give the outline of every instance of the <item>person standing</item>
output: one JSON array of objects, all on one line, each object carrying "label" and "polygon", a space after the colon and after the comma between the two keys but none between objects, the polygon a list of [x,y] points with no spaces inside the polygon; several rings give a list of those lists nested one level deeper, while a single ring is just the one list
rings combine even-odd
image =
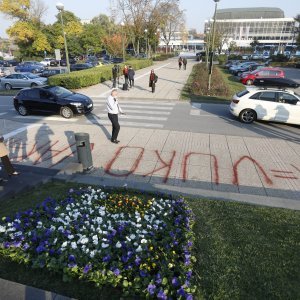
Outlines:
[{"label": "person standing", "polygon": [[123,73],[125,81],[123,88],[123,90],[128,90],[128,67],[126,64],[123,69]]},{"label": "person standing", "polygon": [[113,84],[113,88],[116,88],[117,79],[118,75],[118,67],[119,66],[115,65],[114,66],[112,69]]},{"label": "person standing", "polygon": [[133,68],[131,67],[133,66],[129,66],[128,72],[128,76],[130,87],[134,87],[134,80],[135,72]]},{"label": "person standing", "polygon": [[117,99],[117,95],[118,93],[116,88],[112,89],[111,94],[107,99],[106,106],[107,104],[108,117],[110,120],[112,124],[112,131],[111,142],[116,144],[120,142],[117,138],[120,130],[120,126],[118,120],[118,114],[124,114],[119,104]]},{"label": "person standing", "polygon": [[186,70],[187,62],[186,56],[185,58],[184,56],[182,63],[183,61],[183,65],[185,71]]},{"label": "person standing", "polygon": [[182,61],[182,57],[179,57],[178,61],[179,69],[180,70],[181,70],[183,59]]},{"label": "person standing", "polygon": [[156,84],[158,79],[158,77],[155,73],[153,68],[150,73],[149,82],[149,87],[153,88],[152,89],[152,93],[156,92],[155,91]]},{"label": "person standing", "polygon": [[0,155],[2,163],[4,167],[4,168],[9,176],[14,176],[19,175],[19,172],[16,171],[12,165],[8,156],[9,153],[4,143],[4,138],[2,137],[0,137]]}]

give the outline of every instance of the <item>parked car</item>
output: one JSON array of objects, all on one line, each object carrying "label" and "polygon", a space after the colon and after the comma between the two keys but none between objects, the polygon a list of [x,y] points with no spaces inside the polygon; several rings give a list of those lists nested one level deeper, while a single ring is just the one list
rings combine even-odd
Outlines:
[{"label": "parked car", "polygon": [[40,73],[45,69],[43,65],[38,62],[34,62],[28,61],[29,62],[24,62],[20,64],[14,68],[15,72],[27,72],[36,73]]},{"label": "parked car", "polygon": [[282,69],[276,68],[266,67],[261,69],[253,71],[246,76],[244,78],[243,75],[240,79],[241,82],[245,85],[252,85],[255,79],[258,78],[283,78],[285,77],[285,73]]},{"label": "parked car", "polygon": [[80,64],[74,64],[70,66],[70,71],[78,71],[88,69],[93,68],[93,65],[92,65],[88,63],[84,63]]},{"label": "parked car", "polygon": [[[60,66],[67,66],[67,63],[65,59],[61,59],[63,60],[60,60]],[[76,64],[76,60],[72,58],[69,58],[69,64],[71,64],[69,65]]]},{"label": "parked car", "polygon": [[250,65],[256,65],[257,63],[253,61],[249,61],[251,62],[246,62],[241,64],[234,67],[232,67],[231,66],[230,71],[233,75],[237,76],[241,75],[241,73],[248,70]]},{"label": "parked car", "polygon": [[30,87],[41,86],[47,84],[47,78],[45,78],[29,73],[21,73],[23,74],[18,73],[14,73],[1,78],[0,82],[1,86],[5,88],[6,90],[10,90],[16,88],[21,88]]},{"label": "parked car", "polygon": [[224,67],[228,69],[234,65],[237,65],[241,63],[241,61],[239,60],[228,60]]},{"label": "parked car", "polygon": [[55,59],[51,59],[53,60],[50,60],[50,66],[59,66],[60,63],[61,62]]},{"label": "parked car", "polygon": [[50,66],[50,62],[54,59],[52,58],[43,58],[45,59],[40,62],[43,66]]},{"label": "parked car", "polygon": [[59,74],[63,74],[66,73],[66,69],[60,69],[62,68],[55,69],[51,68],[53,69],[48,69],[44,70],[40,76],[44,77],[48,77]]},{"label": "parked car", "polygon": [[122,63],[123,62],[123,58],[118,57],[114,57],[113,59],[112,57],[112,63],[117,64]]},{"label": "parked car", "polygon": [[274,88],[254,88],[250,89],[247,89],[234,95],[230,105],[230,113],[239,118],[242,123],[252,123],[253,121],[260,120],[280,122],[284,123],[300,125],[300,97],[291,90],[285,90]]},{"label": "parked car", "polygon": [[0,60],[0,67],[9,67],[16,66],[20,63],[18,61],[14,60]]},{"label": "parked car", "polygon": [[41,87],[21,90],[14,98],[14,106],[16,110],[20,115],[25,116],[32,111],[41,112],[45,112],[55,114],[59,114],[65,118],[72,118],[74,114],[85,114],[91,112],[93,109],[93,101],[88,97],[82,94],[76,93],[59,86],[44,86],[46,87]]},{"label": "parked car", "polygon": [[256,65],[251,65],[251,67],[249,71],[246,71],[241,74],[240,77],[245,77],[252,72],[256,70],[260,70],[261,69],[266,68],[266,65],[258,64]]},{"label": "parked car", "polygon": [[0,67],[0,77],[3,77],[11,74],[10,70],[8,68],[4,67]]}]

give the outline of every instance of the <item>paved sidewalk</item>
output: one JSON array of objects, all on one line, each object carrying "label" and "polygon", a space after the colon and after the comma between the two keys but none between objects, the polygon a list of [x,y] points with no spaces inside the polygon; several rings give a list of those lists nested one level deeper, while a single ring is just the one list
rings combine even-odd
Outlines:
[{"label": "paved sidewalk", "polygon": [[[135,77],[135,87],[127,91],[121,90],[124,80],[123,76],[120,77],[119,94],[119,98],[130,99],[140,99],[163,100],[176,100],[180,99],[180,93],[186,82],[193,66],[197,63],[195,59],[188,59],[187,70],[178,70],[178,64],[177,62],[178,58],[174,58],[166,61],[158,62],[154,62],[154,65],[137,71]],[[106,82],[86,88],[80,90],[80,92],[91,97],[98,97],[102,98],[108,95],[112,86],[112,81],[106,81]],[[149,77],[151,69],[154,69],[159,78],[156,86],[156,92],[152,93],[149,87]]]}]

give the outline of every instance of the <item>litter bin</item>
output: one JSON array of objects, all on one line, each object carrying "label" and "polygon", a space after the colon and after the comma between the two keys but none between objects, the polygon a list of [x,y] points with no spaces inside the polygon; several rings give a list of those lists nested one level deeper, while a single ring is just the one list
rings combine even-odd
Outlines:
[{"label": "litter bin", "polygon": [[75,133],[75,138],[77,151],[78,157],[78,162],[82,164],[84,170],[89,170],[93,168],[93,163],[92,159],[91,148],[89,138],[89,134],[85,133]]}]

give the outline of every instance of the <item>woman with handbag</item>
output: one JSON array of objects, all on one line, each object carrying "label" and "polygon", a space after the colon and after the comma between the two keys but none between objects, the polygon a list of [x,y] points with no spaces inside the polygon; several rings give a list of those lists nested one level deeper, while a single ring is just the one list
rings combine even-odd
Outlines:
[{"label": "woman with handbag", "polygon": [[12,165],[8,156],[9,153],[4,143],[4,138],[2,137],[0,137],[0,155],[2,163],[4,167],[4,168],[9,176],[15,176],[20,174],[14,169],[14,168]]},{"label": "woman with handbag", "polygon": [[156,92],[155,91],[155,87],[158,79],[158,77],[155,73],[153,69],[152,69],[150,73],[149,82],[149,87],[153,88],[152,89],[152,93]]}]

